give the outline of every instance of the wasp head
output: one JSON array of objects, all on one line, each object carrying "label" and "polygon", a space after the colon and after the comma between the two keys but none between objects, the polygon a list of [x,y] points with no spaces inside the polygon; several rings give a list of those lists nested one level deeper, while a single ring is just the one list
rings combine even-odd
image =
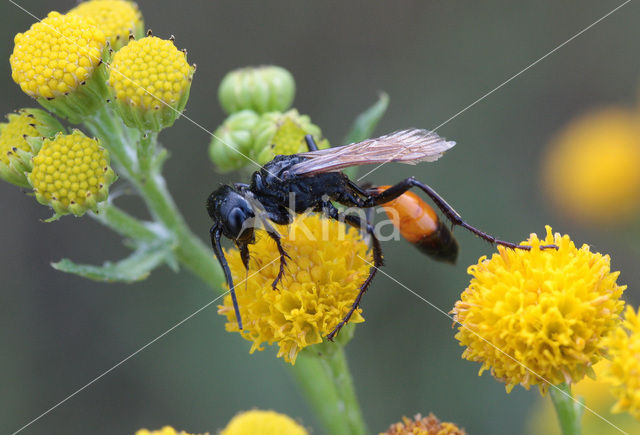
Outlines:
[{"label": "wasp head", "polygon": [[231,186],[225,185],[211,193],[207,201],[207,210],[209,215],[214,222],[222,227],[222,231],[225,236],[236,241],[248,243],[253,243],[254,239],[254,222],[255,214],[250,204],[241,192],[234,189]]}]

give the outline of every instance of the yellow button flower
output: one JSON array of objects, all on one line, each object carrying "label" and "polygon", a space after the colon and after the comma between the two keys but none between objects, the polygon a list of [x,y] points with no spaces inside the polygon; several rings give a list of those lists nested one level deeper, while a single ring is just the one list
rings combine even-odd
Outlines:
[{"label": "yellow button flower", "polygon": [[188,98],[193,75],[195,69],[187,63],[185,52],[177,49],[172,40],[165,40],[152,36],[147,37],[131,42],[116,53],[112,61],[109,83],[116,102],[116,106],[127,126],[148,130],[158,131],[172,125],[184,108]]},{"label": "yellow button flower", "polygon": [[552,140],[543,161],[543,183],[554,205],[565,214],[580,222],[596,224],[626,221],[640,212],[640,119],[638,115],[630,110],[618,107],[609,107],[590,112],[574,120],[557,135]]},{"label": "yellow button flower", "polygon": [[309,434],[305,428],[286,415],[278,413],[274,411],[252,410],[237,414],[220,433],[220,435],[306,435]]},{"label": "yellow button flower", "polygon": [[35,98],[47,109],[75,123],[80,122],[83,117],[95,112],[105,101],[107,97],[105,67],[102,63],[102,58],[106,52],[106,38],[102,31],[93,25],[93,21],[74,15],[62,15],[57,12],[51,12],[45,19],[32,25],[28,31],[16,35],[14,39],[15,47],[10,59],[13,80],[29,95]]},{"label": "yellow button flower", "polygon": [[432,413],[425,417],[420,414],[418,414],[412,419],[403,416],[402,422],[392,424],[386,432],[379,434],[382,435],[466,435],[466,432],[462,429],[458,428],[455,424],[447,422],[440,422]]},{"label": "yellow button flower", "polygon": [[[139,429],[134,435],[193,435],[183,431],[178,431],[170,426],[166,426],[161,429],[157,430]],[[202,435],[209,435],[207,433]]]},{"label": "yellow button flower", "polygon": [[137,38],[144,37],[144,26],[142,16],[136,4],[136,3],[126,0],[91,0],[89,1],[84,1],[67,13],[91,18],[107,37],[112,48],[116,51],[128,43],[130,34]]},{"label": "yellow button flower", "polygon": [[7,115],[8,123],[0,123],[0,178],[22,187],[30,187],[26,175],[32,168],[31,158],[39,149],[34,149],[32,145],[38,143],[32,138],[49,137],[64,129],[59,122],[42,110],[36,109],[22,109],[18,113]]},{"label": "yellow button flower", "polygon": [[618,401],[613,408],[614,413],[626,411],[633,415],[636,419],[640,420],[640,318],[637,312],[629,305],[626,310],[623,325],[615,330],[605,341],[610,362],[606,366],[603,379],[611,385],[611,391]]},{"label": "yellow button flower", "polygon": [[[250,246],[251,256],[248,273],[249,279],[243,283],[247,275],[237,249],[230,250],[226,253],[235,284],[239,283],[236,288],[239,306],[244,325],[242,336],[253,343],[250,351],[263,350],[262,343],[277,343],[279,347],[278,356],[294,364],[299,351],[307,346],[322,342],[324,337],[338,324],[351,306],[369,272],[369,266],[362,258],[373,261],[367,245],[362,239],[360,232],[336,221],[325,219],[317,215],[302,215],[297,217],[291,225],[278,227],[284,248],[290,256],[284,276],[275,292],[271,285],[278,273],[279,267],[278,253],[272,240],[258,233],[257,243]],[[227,317],[226,330],[239,332],[231,298],[228,294],[218,312]],[[350,323],[364,322],[358,309],[351,318]]]},{"label": "yellow button flower", "polygon": [[[477,264],[469,267],[467,272],[474,277],[453,309],[455,320],[461,324],[455,338],[466,348],[462,355],[465,359],[483,363],[479,373],[489,369],[494,377],[506,383],[507,392],[519,383],[526,388],[538,384],[544,394],[549,386],[541,377],[554,384],[578,382],[602,356],[602,338],[615,328],[624,303],[620,298],[626,287],[617,285],[618,272],[611,272],[609,256],[590,252],[588,244],[578,249],[567,235],[552,234],[551,228],[547,226],[546,238],[541,242],[534,233],[525,243],[532,246],[531,251],[498,248],[499,252],[488,259],[482,256]],[[556,244],[560,249],[539,249],[540,244]]]},{"label": "yellow button flower", "polygon": [[45,139],[39,152],[33,160],[33,169],[28,178],[40,203],[51,206],[58,215],[72,213],[77,216],[82,216],[87,210],[95,210],[98,203],[107,199],[109,186],[116,177],[109,165],[109,156],[107,151],[100,146],[98,141],[87,137],[76,129],[71,135],[58,134],[53,140]]}]

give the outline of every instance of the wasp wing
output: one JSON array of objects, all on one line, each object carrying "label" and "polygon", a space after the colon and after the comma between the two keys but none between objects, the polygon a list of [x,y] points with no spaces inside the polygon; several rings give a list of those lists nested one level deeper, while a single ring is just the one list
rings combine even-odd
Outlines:
[{"label": "wasp wing", "polygon": [[288,171],[293,175],[311,175],[319,173],[339,171],[347,167],[372,164],[381,164],[389,162],[397,162],[409,164],[414,164],[425,161],[435,161],[446,151],[456,144],[452,141],[447,141],[434,132],[422,129],[407,129],[376,138],[343,146],[297,154],[307,159],[295,165]]}]

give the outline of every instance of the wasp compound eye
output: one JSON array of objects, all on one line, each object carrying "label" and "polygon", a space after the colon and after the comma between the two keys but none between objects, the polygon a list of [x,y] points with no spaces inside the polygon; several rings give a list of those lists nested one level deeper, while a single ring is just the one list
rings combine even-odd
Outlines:
[{"label": "wasp compound eye", "polygon": [[229,231],[237,237],[240,233],[242,229],[243,224],[247,216],[244,210],[239,207],[234,207],[229,213],[227,217],[227,224]]}]

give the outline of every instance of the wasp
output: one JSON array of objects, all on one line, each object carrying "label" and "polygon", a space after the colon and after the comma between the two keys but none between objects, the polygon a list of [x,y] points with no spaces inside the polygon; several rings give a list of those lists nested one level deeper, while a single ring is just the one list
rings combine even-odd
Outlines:
[{"label": "wasp", "polygon": [[239,250],[244,265],[248,270],[250,245],[255,242],[255,229],[260,225],[275,243],[280,259],[279,271],[272,285],[275,290],[285,271],[288,255],[281,244],[281,236],[271,223],[286,225],[292,223],[293,215],[311,211],[321,213],[328,218],[342,221],[367,233],[372,243],[373,264],[352,305],[344,317],[326,337],[331,340],[349,320],[383,262],[381,245],[368,219],[341,212],[334,204],[365,209],[383,205],[405,238],[425,253],[437,259],[454,262],[459,248],[446,225],[439,221],[433,209],[409,190],[416,187],[427,195],[453,226],[460,226],[488,242],[514,249],[531,249],[531,247],[500,240],[470,225],[431,187],[411,177],[394,185],[369,188],[360,187],[340,170],[348,167],[393,162],[412,164],[425,161],[435,161],[456,144],[452,141],[447,141],[434,132],[422,129],[408,129],[349,145],[319,150],[311,134],[304,137],[309,151],[292,155],[279,155],[252,174],[250,184],[223,185],[209,195],[206,206],[213,223],[210,233],[213,250],[223,270],[230,292],[238,325],[242,330],[242,323],[231,273],[221,246],[222,235],[234,241]]}]

